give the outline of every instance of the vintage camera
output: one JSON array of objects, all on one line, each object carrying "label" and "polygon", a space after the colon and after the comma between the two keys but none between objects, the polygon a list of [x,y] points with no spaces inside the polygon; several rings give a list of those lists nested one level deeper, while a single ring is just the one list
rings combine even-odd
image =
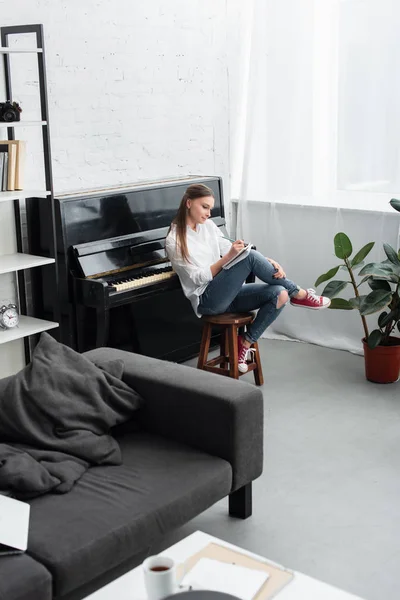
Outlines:
[{"label": "vintage camera", "polygon": [[20,121],[20,114],[22,110],[18,103],[7,100],[6,102],[0,102],[0,121],[5,122],[9,122]]}]

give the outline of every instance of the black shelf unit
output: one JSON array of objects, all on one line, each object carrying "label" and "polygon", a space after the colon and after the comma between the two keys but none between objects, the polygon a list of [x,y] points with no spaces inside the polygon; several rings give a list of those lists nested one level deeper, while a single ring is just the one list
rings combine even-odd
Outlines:
[{"label": "black shelf unit", "polygon": [[[46,205],[52,225],[52,239],[49,244],[51,250],[50,257],[56,259],[57,247],[55,220],[53,179],[51,153],[49,116],[48,105],[45,54],[43,25],[38,23],[33,25],[21,25],[1,27],[0,31],[1,47],[3,55],[6,99],[13,100],[12,75],[10,56],[15,50],[9,43],[11,37],[29,34],[34,34],[36,41],[36,46],[25,51],[36,53],[37,59],[41,120],[36,125],[41,127],[44,162],[45,186],[47,193],[42,200]],[[14,214],[15,218],[17,251],[26,254],[30,254],[30,243],[27,226],[29,197],[25,192],[21,192],[22,199],[14,199]],[[21,314],[41,318],[41,314],[35,314],[35,304],[32,288],[32,271],[29,268],[17,271],[17,282],[18,302]],[[25,360],[29,363],[33,349],[37,342],[37,334],[28,334],[24,339]],[[54,293],[57,294],[58,287],[58,272],[57,259],[50,267],[54,270]],[[15,140],[15,128],[11,125],[7,130],[8,140]],[[59,322],[58,302],[54,302],[54,313],[52,317],[54,321]],[[57,338],[57,329],[53,329],[52,334]],[[10,48],[9,54],[5,49]]]}]

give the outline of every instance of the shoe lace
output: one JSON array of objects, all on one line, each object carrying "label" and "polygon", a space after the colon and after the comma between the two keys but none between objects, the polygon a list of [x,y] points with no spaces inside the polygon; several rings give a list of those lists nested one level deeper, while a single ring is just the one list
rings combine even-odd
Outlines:
[{"label": "shoe lace", "polygon": [[240,363],[246,363],[250,356],[253,360],[253,356],[255,353],[255,349],[253,348],[247,348],[244,346],[242,346],[238,359],[239,364]]},{"label": "shoe lace", "polygon": [[238,357],[238,361],[239,363],[243,363],[246,362],[248,348],[247,348],[243,345],[240,350]]},{"label": "shoe lace", "polygon": [[308,299],[315,304],[320,304],[320,298],[315,289],[311,288],[309,288],[308,290],[307,288]]}]

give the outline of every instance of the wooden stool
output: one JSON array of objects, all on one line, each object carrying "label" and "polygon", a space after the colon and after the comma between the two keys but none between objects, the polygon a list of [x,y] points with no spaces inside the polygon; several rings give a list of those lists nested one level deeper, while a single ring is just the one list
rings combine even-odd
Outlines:
[{"label": "wooden stool", "polygon": [[[204,315],[202,318],[203,324],[203,331],[197,368],[237,379],[245,373],[239,372],[238,365],[238,346],[237,342],[238,328],[250,324],[254,319],[253,313],[225,313],[220,315],[208,316]],[[253,362],[249,363],[247,372],[254,371],[254,376],[256,385],[264,385],[263,376],[258,344],[256,341],[251,347],[255,350]],[[218,326],[221,330],[220,355],[216,358],[207,361],[212,330],[212,326]]]}]

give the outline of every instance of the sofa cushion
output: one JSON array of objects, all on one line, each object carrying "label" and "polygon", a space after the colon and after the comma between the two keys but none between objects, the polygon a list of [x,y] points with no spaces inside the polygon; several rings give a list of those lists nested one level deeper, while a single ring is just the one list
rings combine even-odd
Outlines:
[{"label": "sofa cushion", "polygon": [[110,428],[129,419],[141,404],[141,398],[134,390],[121,380],[124,368],[123,360],[111,360],[100,369],[90,360],[66,346],[57,342],[50,335],[43,333],[34,351],[31,363],[10,379],[0,396],[0,488],[20,496],[44,493],[51,489],[60,493],[67,492],[90,464],[121,464],[119,445],[109,433]]},{"label": "sofa cushion", "polygon": [[19,554],[21,555],[5,556],[0,557],[0,600],[51,600],[52,596],[52,579],[50,574],[46,568],[25,554]]},{"label": "sofa cushion", "polygon": [[91,467],[68,494],[63,496],[42,496],[31,501],[31,523],[29,543],[29,553],[48,568],[53,576],[56,595],[62,595],[81,586],[146,549],[167,532],[183,524],[230,493],[232,478],[231,466],[228,462],[170,440],[143,432],[139,432],[118,438],[123,456],[123,466]]}]

